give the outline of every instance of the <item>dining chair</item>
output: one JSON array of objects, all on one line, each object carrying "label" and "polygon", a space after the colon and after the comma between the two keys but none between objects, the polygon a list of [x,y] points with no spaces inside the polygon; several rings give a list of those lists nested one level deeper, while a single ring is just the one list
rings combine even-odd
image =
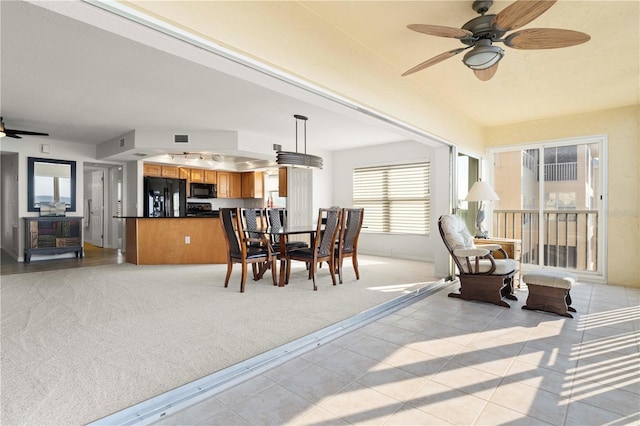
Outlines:
[{"label": "dining chair", "polygon": [[364,208],[342,208],[338,237],[335,249],[335,268],[338,271],[339,281],[341,285],[343,282],[342,267],[344,258],[351,257],[354,270],[357,279],[359,280],[359,273],[357,255],[358,238],[362,227],[364,211]]},{"label": "dining chair", "polygon": [[[334,250],[340,219],[340,209],[336,208],[320,208],[319,211],[315,235],[312,246],[307,248],[295,249],[288,251],[287,256],[288,260],[287,265],[288,270],[290,269],[292,260],[301,261],[306,263],[309,269],[309,278],[313,280],[314,291],[317,291],[316,274],[318,267],[318,263],[327,262],[333,285],[336,285],[335,272],[335,250]],[[286,275],[289,276],[289,270]]]},{"label": "dining chair", "polygon": [[[239,208],[219,208],[220,217],[228,250],[227,267],[227,272],[224,287],[228,287],[229,280],[231,275],[234,263],[239,263],[242,265],[241,286],[240,291],[244,293],[247,273],[247,264],[258,264],[262,267],[260,273],[254,276],[254,280],[260,279],[269,266],[272,271],[273,286],[277,285],[276,272],[276,257],[272,251],[270,242],[265,237],[261,236],[257,238],[250,238],[243,232],[243,228],[241,212]],[[253,246],[248,243],[262,243],[259,245]]]},{"label": "dining chair", "polygon": [[[242,228],[244,230],[245,234],[248,239],[257,239],[261,238],[263,234],[259,233],[258,229],[266,225],[265,214],[265,208],[241,208]],[[259,272],[257,263],[252,263],[252,270],[255,280],[258,276]],[[250,241],[248,243],[249,247],[260,247],[264,245],[262,242]]]},{"label": "dining chair", "polygon": [[[286,226],[287,222],[286,220],[287,210],[283,208],[267,208],[266,211],[267,226],[273,230],[279,230]],[[288,241],[287,239],[286,246],[287,251],[292,249],[305,248],[309,246],[308,242],[300,241]],[[279,251],[280,247],[279,245],[281,236],[273,233],[270,234],[272,247],[275,251]]]}]

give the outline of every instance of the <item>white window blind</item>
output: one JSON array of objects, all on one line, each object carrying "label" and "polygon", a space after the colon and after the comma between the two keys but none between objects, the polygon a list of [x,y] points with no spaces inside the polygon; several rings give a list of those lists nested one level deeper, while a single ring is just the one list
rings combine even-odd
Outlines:
[{"label": "white window blind", "polygon": [[353,176],[353,207],[361,207],[365,209],[362,232],[404,233],[409,234],[421,234],[428,235],[430,231],[430,162],[412,164],[359,168],[354,169]]}]

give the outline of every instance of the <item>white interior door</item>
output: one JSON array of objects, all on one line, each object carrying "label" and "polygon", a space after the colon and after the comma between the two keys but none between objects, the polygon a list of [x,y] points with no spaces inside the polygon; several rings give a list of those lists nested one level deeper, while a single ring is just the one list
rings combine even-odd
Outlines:
[{"label": "white interior door", "polygon": [[99,247],[104,247],[104,223],[103,219],[104,213],[104,171],[93,171],[91,174],[91,196],[88,200],[87,213],[88,217],[87,230],[85,237],[85,241]]},{"label": "white interior door", "polygon": [[288,171],[288,195],[287,199],[288,221],[288,225],[299,226],[308,225],[313,223],[313,214],[312,210],[313,200],[312,191],[313,187],[312,174],[312,170],[308,169],[290,167]]}]

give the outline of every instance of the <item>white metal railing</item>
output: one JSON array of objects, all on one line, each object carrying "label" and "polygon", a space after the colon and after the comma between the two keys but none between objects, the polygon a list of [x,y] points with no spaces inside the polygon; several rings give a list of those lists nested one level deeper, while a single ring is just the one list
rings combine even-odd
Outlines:
[{"label": "white metal railing", "polygon": [[500,238],[520,239],[522,243],[521,262],[527,264],[561,267],[581,271],[598,271],[598,210],[544,210],[541,218],[538,210],[493,210],[493,235]]},{"label": "white metal railing", "polygon": [[578,172],[578,162],[568,162],[566,163],[562,163],[544,164],[544,181],[573,181],[577,180]]}]

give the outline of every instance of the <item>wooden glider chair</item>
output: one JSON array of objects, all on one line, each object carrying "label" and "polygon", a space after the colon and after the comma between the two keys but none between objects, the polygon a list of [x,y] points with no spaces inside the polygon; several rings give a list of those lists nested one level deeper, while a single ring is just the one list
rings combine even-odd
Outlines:
[{"label": "wooden glider chair", "polygon": [[[316,272],[318,268],[318,263],[327,262],[333,285],[336,285],[335,272],[335,245],[340,219],[340,208],[320,208],[315,235],[312,246],[308,248],[294,249],[287,253],[287,268],[290,269],[291,260],[295,260],[305,262],[309,269],[309,278],[313,280],[314,291],[317,291],[316,278]],[[287,277],[291,274],[287,270]]]},{"label": "wooden glider chair", "polygon": [[343,283],[342,267],[344,258],[351,257],[356,279],[359,280],[359,274],[357,254],[358,239],[362,227],[364,210],[363,208],[343,208],[340,222],[338,238],[335,250],[335,266],[338,272],[340,285]]},{"label": "wooden glider chair", "polygon": [[[442,215],[438,223],[441,237],[456,265],[460,282],[460,293],[451,293],[447,296],[492,303],[500,306],[511,307],[502,298],[517,300],[513,294],[513,280],[516,270],[516,261],[508,257],[502,248],[496,244],[488,244],[475,246],[473,237],[469,232],[464,221],[458,215]],[[495,259],[491,253],[498,250],[504,255],[505,259]]]},{"label": "wooden glider chair", "polygon": [[[242,216],[239,208],[220,208],[220,217],[228,249],[227,268],[227,272],[224,286],[228,288],[228,283],[232,272],[233,264],[239,262],[242,266],[241,287],[240,291],[244,292],[247,273],[247,265],[256,263],[261,266],[261,272],[253,279],[258,280],[269,266],[272,271],[273,284],[277,286],[276,271],[276,257],[272,250],[268,239],[264,237],[254,238],[247,237],[243,231]],[[251,243],[260,243],[257,245],[251,245]]]}]

